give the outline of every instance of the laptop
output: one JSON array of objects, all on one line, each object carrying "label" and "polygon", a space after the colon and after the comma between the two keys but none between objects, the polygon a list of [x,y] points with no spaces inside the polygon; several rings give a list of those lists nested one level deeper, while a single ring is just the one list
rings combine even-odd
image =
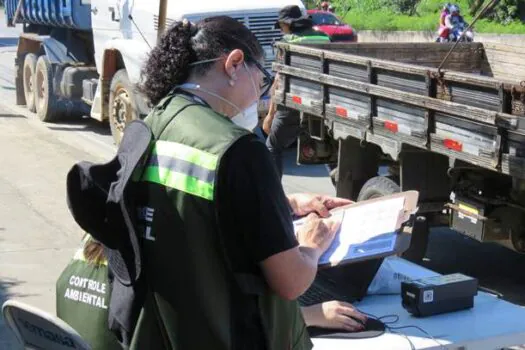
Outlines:
[{"label": "laptop", "polygon": [[368,288],[385,258],[378,258],[359,262],[320,269],[318,271],[315,279],[311,286],[303,295],[299,297],[299,304],[302,306],[307,306],[333,300],[344,301],[350,303],[361,300],[366,295]]},{"label": "laptop", "polygon": [[[315,279],[311,286],[298,300],[301,306],[308,306],[334,300],[352,303],[360,300],[366,296],[368,288],[385,258],[377,258],[369,260],[322,269],[319,269]],[[329,329],[312,326],[308,327],[308,332],[310,337],[347,339],[362,339],[378,337],[384,333],[386,328],[385,324],[377,319],[369,317],[365,325],[365,329],[358,332],[347,332],[335,329]]]}]

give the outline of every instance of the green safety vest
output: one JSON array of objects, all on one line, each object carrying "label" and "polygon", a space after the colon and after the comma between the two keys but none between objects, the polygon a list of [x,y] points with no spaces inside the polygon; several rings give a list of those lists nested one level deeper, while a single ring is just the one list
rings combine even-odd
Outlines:
[{"label": "green safety vest", "polygon": [[56,284],[56,300],[57,316],[68,324],[74,329],[91,345],[92,349],[103,350],[122,349],[113,333],[108,330],[108,309],[111,290],[108,278],[108,270],[107,263],[97,264],[85,261],[83,247],[76,252],[74,257],[59,277]]},{"label": "green safety vest", "polygon": [[297,44],[320,43],[327,43],[331,41],[329,36],[324,33],[312,30],[308,30],[304,31],[283,35],[283,41],[292,44]]},{"label": "green safety vest", "polygon": [[[149,290],[135,330],[130,349],[220,350],[225,349],[256,349],[255,344],[262,344],[261,348],[271,350],[296,349],[308,349],[312,347],[298,303],[284,300],[273,293],[264,282],[264,278],[254,275],[233,273],[223,251],[228,249],[221,240],[217,212],[216,188],[222,156],[239,138],[255,136],[209,108],[182,94],[172,94],[163,100],[145,120],[156,138],[148,161],[141,170],[138,200],[141,205],[138,209],[140,220],[138,227],[141,235],[145,269]],[[250,306],[255,313],[249,313]]]}]

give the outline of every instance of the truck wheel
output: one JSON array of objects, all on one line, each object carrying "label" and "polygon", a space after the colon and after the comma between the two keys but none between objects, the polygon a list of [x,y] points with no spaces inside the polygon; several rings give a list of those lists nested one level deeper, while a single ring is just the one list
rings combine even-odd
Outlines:
[{"label": "truck wheel", "polygon": [[29,111],[34,112],[36,111],[36,99],[35,78],[36,66],[38,58],[35,54],[31,53],[27,53],[24,58],[23,71],[23,84],[24,94],[26,102],[26,106]]},{"label": "truck wheel", "polygon": [[378,176],[370,179],[365,183],[361,189],[359,194],[357,200],[360,201],[376,198],[400,192],[400,186],[392,180],[386,177],[382,176]]},{"label": "truck wheel", "polygon": [[36,105],[36,112],[40,120],[44,122],[51,122],[56,121],[59,117],[57,110],[57,100],[54,93],[53,78],[53,70],[51,64],[45,55],[38,58],[36,66],[35,79],[36,97],[35,101]]},{"label": "truck wheel", "polygon": [[[494,240],[508,241],[509,244],[502,244],[521,254],[525,254],[525,215],[521,210],[510,207],[498,207],[488,215],[490,220],[487,226],[487,232],[491,232]],[[491,226],[491,221],[496,222],[496,227]]]},{"label": "truck wheel", "polygon": [[137,104],[135,100],[134,90],[125,69],[118,70],[111,81],[109,101],[109,121],[112,135],[116,144],[119,145],[122,138],[124,129],[129,122],[139,118],[139,114],[137,108]]}]

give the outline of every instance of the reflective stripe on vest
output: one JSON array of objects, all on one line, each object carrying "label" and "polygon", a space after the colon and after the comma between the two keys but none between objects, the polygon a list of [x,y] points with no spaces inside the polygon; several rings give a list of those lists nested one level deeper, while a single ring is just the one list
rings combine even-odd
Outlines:
[{"label": "reflective stripe on vest", "polygon": [[179,143],[160,140],[155,143],[151,156],[143,175],[142,180],[159,184],[168,187],[212,201],[214,194],[214,187],[218,157],[210,153]]}]

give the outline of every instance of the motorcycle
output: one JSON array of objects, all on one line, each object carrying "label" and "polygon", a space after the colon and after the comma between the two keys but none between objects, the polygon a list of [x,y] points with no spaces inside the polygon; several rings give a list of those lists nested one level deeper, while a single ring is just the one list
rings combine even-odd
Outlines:
[{"label": "motorcycle", "polygon": [[454,28],[450,29],[447,28],[441,29],[435,42],[442,43],[455,42],[459,40],[462,42],[474,42],[474,34],[471,28],[466,31],[467,27],[466,23],[458,23]]},{"label": "motorcycle", "polygon": [[462,42],[473,42],[474,40],[474,34],[471,28],[466,31],[467,27],[466,23],[462,23],[460,24],[459,24],[454,28],[449,36],[452,42],[458,41],[458,40]]}]

